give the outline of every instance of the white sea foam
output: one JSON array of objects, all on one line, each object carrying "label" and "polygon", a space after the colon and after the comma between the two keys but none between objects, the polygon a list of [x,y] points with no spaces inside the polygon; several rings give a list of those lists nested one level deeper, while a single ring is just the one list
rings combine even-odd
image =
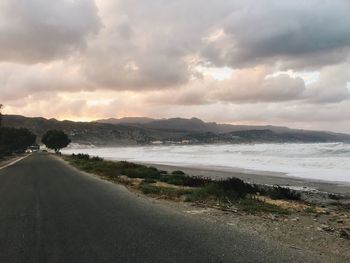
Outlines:
[{"label": "white sea foam", "polygon": [[263,171],[268,172],[283,173],[289,176],[318,180],[345,182],[350,182],[350,144],[340,143],[321,143],[319,144],[244,144],[222,145],[207,145],[163,146],[125,147],[101,148],[70,148],[65,150],[64,153],[85,153],[113,160],[125,160],[138,162],[195,167],[203,167],[228,170],[253,171]]}]

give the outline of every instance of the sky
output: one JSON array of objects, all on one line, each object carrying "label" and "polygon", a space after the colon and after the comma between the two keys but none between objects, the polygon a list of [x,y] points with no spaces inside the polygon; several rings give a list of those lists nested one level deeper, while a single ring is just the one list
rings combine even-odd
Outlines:
[{"label": "sky", "polygon": [[251,0],[126,0],[0,0],[0,103],[4,105],[3,113],[83,121],[112,117],[143,116],[158,118],[183,117],[197,117],[207,121],[237,124],[269,124],[308,129],[327,130],[350,133],[350,0],[300,0],[288,1],[266,0],[257,1]]}]

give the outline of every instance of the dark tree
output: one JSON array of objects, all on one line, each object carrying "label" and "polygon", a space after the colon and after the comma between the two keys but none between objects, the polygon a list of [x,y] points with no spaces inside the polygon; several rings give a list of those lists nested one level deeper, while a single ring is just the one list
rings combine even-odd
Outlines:
[{"label": "dark tree", "polygon": [[2,126],[2,112],[1,109],[2,111],[2,106],[4,105],[0,104],[0,130]]},{"label": "dark tree", "polygon": [[23,152],[30,146],[34,144],[36,140],[36,136],[27,129],[23,128],[18,129],[16,128],[11,128],[3,127],[1,128],[0,137],[0,155],[6,155],[14,153],[19,153]]},{"label": "dark tree", "polygon": [[69,136],[62,131],[54,130],[49,130],[44,134],[42,138],[42,142],[46,145],[47,148],[52,149],[57,153],[63,148],[67,147],[70,144],[71,140],[67,137]]}]

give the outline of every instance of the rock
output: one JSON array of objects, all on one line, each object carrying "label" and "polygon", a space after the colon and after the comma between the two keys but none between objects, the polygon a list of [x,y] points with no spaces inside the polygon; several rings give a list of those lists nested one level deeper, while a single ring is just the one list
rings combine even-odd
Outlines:
[{"label": "rock", "polygon": [[334,232],[334,228],[331,227],[327,225],[323,224],[320,226],[322,230],[329,232]]},{"label": "rock", "polygon": [[349,229],[341,229],[339,233],[341,238],[348,239],[350,240],[350,233]]},{"label": "rock", "polygon": [[270,214],[268,217],[269,219],[274,220],[278,220],[278,216],[274,215],[275,214]]},{"label": "rock", "polygon": [[292,218],[291,221],[299,221],[299,217],[295,217],[297,218]]}]

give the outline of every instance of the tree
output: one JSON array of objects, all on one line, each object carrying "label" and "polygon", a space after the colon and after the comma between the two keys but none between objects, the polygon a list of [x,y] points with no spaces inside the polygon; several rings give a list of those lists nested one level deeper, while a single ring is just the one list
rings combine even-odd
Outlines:
[{"label": "tree", "polygon": [[0,130],[2,126],[1,127],[2,123],[2,112],[1,109],[2,111],[2,106],[4,105],[0,104]]},{"label": "tree", "polygon": [[69,136],[62,131],[54,130],[49,130],[44,134],[42,138],[42,142],[45,144],[47,148],[52,149],[57,153],[63,148],[67,147],[70,144],[71,140],[67,137]]},{"label": "tree", "polygon": [[25,151],[31,145],[35,144],[36,140],[36,135],[31,132],[25,128],[14,128],[2,127],[2,115],[1,110],[3,105],[0,103],[0,157],[14,153],[21,153]]},{"label": "tree", "polygon": [[14,153],[19,153],[23,152],[30,146],[34,144],[35,144],[36,139],[36,135],[35,135],[27,129],[25,128],[16,129],[18,128],[11,128],[3,127],[1,128],[0,139],[0,155],[6,155]]}]

